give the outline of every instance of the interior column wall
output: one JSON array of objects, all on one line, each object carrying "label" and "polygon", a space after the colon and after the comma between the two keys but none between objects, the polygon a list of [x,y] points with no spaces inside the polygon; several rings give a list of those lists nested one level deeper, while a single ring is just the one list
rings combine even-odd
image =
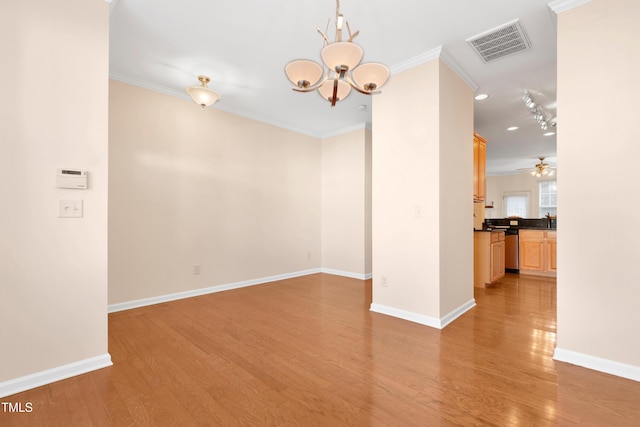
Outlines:
[{"label": "interior column wall", "polygon": [[473,285],[473,166],[473,114],[474,103],[473,92],[444,62],[439,61],[439,79],[440,95],[439,99],[440,133],[439,149],[440,175],[439,179],[440,243],[439,253],[440,263],[440,317],[446,316],[463,307],[467,308],[471,305],[475,305]]},{"label": "interior column wall", "polygon": [[[103,1],[68,0],[63,3],[45,0],[0,1],[0,35],[3,57],[0,79],[3,83],[3,94],[0,104],[0,166],[3,176],[0,186],[3,207],[0,211],[0,338],[1,345],[0,394],[15,392],[15,387],[31,387],[39,384],[38,375],[47,370],[46,379],[59,378],[63,373],[50,371],[60,367],[98,358],[101,366],[110,364],[107,345],[107,253],[108,133],[108,4]],[[75,168],[88,170],[88,190],[56,188],[57,168]],[[59,200],[82,201],[83,218],[58,218]],[[1,382],[23,378],[25,383],[10,382],[5,390]],[[87,362],[90,369],[99,367]]]},{"label": "interior column wall", "polygon": [[471,90],[440,60],[434,60],[394,75],[385,87],[383,96],[374,99],[373,114],[372,172],[373,200],[373,310],[440,327],[445,316],[473,303],[473,187],[473,127],[473,99]]},{"label": "interior column wall", "polygon": [[[640,332],[640,312],[637,307],[640,296],[640,288],[637,284],[637,263],[640,258],[640,228],[626,225],[622,231],[605,228],[615,221],[616,213],[632,215],[640,209],[640,187],[635,176],[640,156],[636,125],[640,110],[638,102],[640,95],[637,82],[640,65],[640,27],[636,24],[640,18],[640,3],[635,0],[593,0],[585,4],[558,15],[558,163],[562,165],[562,173],[558,180],[558,214],[561,220],[558,230],[558,309],[558,333],[555,357],[591,367],[640,379],[640,341],[636,339]],[[585,174],[586,165],[597,165],[597,174]],[[585,205],[602,207],[589,209],[589,214],[585,215]],[[597,121],[591,118],[597,110]]]}]

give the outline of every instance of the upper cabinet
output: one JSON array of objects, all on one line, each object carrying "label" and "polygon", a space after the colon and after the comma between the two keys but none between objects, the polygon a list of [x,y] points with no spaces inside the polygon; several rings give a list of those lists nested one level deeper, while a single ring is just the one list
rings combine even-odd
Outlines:
[{"label": "upper cabinet", "polygon": [[474,201],[476,202],[485,201],[486,187],[486,140],[474,131],[473,147],[474,157]]}]

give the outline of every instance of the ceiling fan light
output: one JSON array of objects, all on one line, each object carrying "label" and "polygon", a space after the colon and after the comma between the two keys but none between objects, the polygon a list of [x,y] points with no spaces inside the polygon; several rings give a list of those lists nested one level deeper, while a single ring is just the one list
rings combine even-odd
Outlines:
[{"label": "ceiling fan light", "polygon": [[365,63],[356,67],[352,72],[352,76],[355,83],[361,88],[368,92],[371,92],[382,87],[386,82],[390,73],[389,69],[385,65],[378,63]]},{"label": "ceiling fan light", "polygon": [[213,90],[208,88],[207,85],[210,81],[210,78],[206,76],[198,76],[198,80],[202,83],[200,86],[196,86],[188,87],[185,91],[189,94],[193,101],[200,105],[202,108],[212,105],[220,99],[221,99],[221,95]]},{"label": "ceiling fan light", "polygon": [[344,66],[348,70],[354,69],[359,63],[363,55],[363,49],[358,45],[351,42],[336,42],[326,45],[321,52],[321,56],[324,63],[330,70],[339,70]]},{"label": "ceiling fan light", "polygon": [[311,60],[295,60],[288,63],[285,67],[285,72],[290,81],[295,85],[302,89],[304,89],[314,85],[319,81],[323,74],[323,70],[322,66]]},{"label": "ceiling fan light", "polygon": [[318,89],[319,94],[326,100],[332,103],[334,84],[337,80],[337,87],[336,102],[345,99],[349,94],[351,90],[351,86],[343,80],[330,79],[323,83]]}]

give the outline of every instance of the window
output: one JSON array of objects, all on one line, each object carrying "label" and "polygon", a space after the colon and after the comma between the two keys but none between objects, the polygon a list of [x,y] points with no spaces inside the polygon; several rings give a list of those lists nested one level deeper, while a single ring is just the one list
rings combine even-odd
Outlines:
[{"label": "window", "polygon": [[556,181],[544,181],[539,183],[539,213],[540,218],[545,217],[546,215],[557,216],[557,185]]},{"label": "window", "polygon": [[529,209],[529,201],[530,197],[529,192],[505,192],[503,195],[503,204],[504,216],[507,217],[515,216],[524,218],[528,217]]}]

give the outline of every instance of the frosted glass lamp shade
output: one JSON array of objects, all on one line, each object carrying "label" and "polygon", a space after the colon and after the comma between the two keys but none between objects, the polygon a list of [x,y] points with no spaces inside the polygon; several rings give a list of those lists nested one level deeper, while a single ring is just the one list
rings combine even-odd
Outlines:
[{"label": "frosted glass lamp shade", "polygon": [[352,76],[354,81],[358,86],[366,91],[371,92],[382,87],[386,82],[390,73],[388,67],[379,63],[367,63],[357,66],[352,72]]},{"label": "frosted glass lamp shade", "polygon": [[207,83],[210,81],[209,77],[203,76],[199,76],[198,78],[201,83],[201,86],[197,86],[187,87],[186,92],[191,96],[192,100],[204,108],[205,107],[212,105],[216,102],[221,98],[220,94],[212,90],[207,87]]},{"label": "frosted glass lamp shade", "polygon": [[[323,98],[327,100],[332,101],[334,85],[335,79],[329,79],[318,88],[318,91]],[[351,86],[347,83],[342,80],[337,80],[338,85],[337,90],[336,101],[344,100],[349,94],[351,90]]]},{"label": "frosted glass lamp shade", "polygon": [[335,70],[345,65],[349,71],[357,66],[362,58],[363,54],[362,48],[356,44],[351,42],[334,42],[324,47],[321,52],[322,59],[326,66],[331,70]]},{"label": "frosted glass lamp shade", "polygon": [[221,98],[220,94],[208,88],[204,87],[187,87],[187,92],[196,103],[204,107],[212,105],[216,102]]},{"label": "frosted glass lamp shade", "polygon": [[319,81],[323,74],[323,70],[322,66],[313,61],[307,60],[295,60],[288,63],[285,67],[285,72],[290,81],[295,85],[302,89],[315,85]]}]

